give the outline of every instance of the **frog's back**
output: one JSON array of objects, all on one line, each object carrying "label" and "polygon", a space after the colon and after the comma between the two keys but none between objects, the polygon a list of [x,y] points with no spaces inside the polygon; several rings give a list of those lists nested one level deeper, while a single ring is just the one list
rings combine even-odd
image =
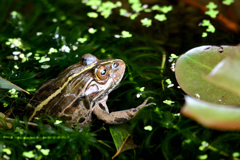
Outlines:
[{"label": "frog's back", "polygon": [[[81,90],[82,92],[82,89],[90,79],[90,76],[85,74],[80,75],[71,79],[65,87],[63,87],[65,82],[67,82],[69,77],[70,77],[74,74],[81,72],[85,69],[85,66],[81,65],[81,63],[77,63],[69,67],[56,78],[51,80],[42,86],[37,90],[27,106],[25,112],[25,116],[26,114],[29,118],[34,112],[35,108],[39,106],[39,105],[43,105],[41,109],[39,110],[41,111],[36,112],[35,117],[38,117],[47,114],[51,116],[53,116],[57,115],[68,106],[72,105],[74,109],[76,105],[76,100],[80,104],[83,99],[76,99],[76,97],[78,97],[82,95]],[[45,104],[44,106],[43,104],[45,100]]]}]

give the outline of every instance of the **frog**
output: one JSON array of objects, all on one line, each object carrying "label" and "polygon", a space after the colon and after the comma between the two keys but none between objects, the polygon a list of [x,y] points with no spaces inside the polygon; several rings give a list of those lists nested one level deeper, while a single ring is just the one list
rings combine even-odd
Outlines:
[{"label": "frog", "polygon": [[123,60],[119,59],[108,59],[100,60],[95,56],[91,54],[85,54],[80,58],[79,62],[70,66],[66,69],[56,78],[49,81],[43,85],[37,90],[28,104],[25,111],[29,118],[28,121],[32,121],[44,115],[49,115],[53,117],[60,117],[66,121],[73,129],[78,125],[82,128],[92,123],[92,115],[94,114],[99,119],[108,124],[120,124],[131,120],[138,112],[140,109],[156,104],[154,103],[148,103],[148,100],[153,98],[149,96],[142,104],[134,108],[120,111],[110,112],[107,105],[108,96],[113,89],[120,83],[124,74],[126,66]]}]

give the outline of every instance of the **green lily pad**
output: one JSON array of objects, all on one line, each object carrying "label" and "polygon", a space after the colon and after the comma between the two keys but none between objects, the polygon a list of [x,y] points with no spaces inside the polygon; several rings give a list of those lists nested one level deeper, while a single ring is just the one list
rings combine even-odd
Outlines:
[{"label": "green lily pad", "polygon": [[175,74],[179,85],[188,95],[199,98],[201,100],[218,104],[233,105],[235,106],[240,104],[240,99],[238,95],[215,85],[207,81],[204,77],[210,73],[216,65],[224,59],[228,55],[237,47],[231,46],[223,46],[219,47],[215,46],[199,46],[201,47],[194,48],[190,50],[181,56],[177,61],[176,66],[176,70]]},{"label": "green lily pad", "polygon": [[[214,84],[215,84],[240,96],[240,45],[237,45],[239,46],[233,48],[231,54],[218,64],[211,72],[208,76],[207,79],[208,80]],[[237,104],[240,105],[240,103]]]},{"label": "green lily pad", "polygon": [[240,110],[238,107],[230,106],[223,105],[210,103],[198,100],[197,99],[186,96],[185,98],[186,102],[184,106],[181,110],[181,113],[186,116],[192,119],[193,119],[202,125],[208,128],[216,129],[221,130],[240,130]]}]

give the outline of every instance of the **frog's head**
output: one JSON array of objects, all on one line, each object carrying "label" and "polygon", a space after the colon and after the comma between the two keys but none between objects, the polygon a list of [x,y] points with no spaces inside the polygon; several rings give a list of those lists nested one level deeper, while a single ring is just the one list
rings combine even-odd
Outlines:
[{"label": "frog's head", "polygon": [[89,97],[93,100],[97,99],[99,100],[105,97],[118,85],[122,78],[124,74],[125,70],[125,64],[123,60],[119,59],[115,59],[99,60],[96,61],[96,58],[92,57],[94,55],[88,55],[87,58],[92,60],[88,61],[84,61],[87,62],[89,66],[93,65],[92,69],[91,70],[93,79],[92,80],[88,85],[85,92],[85,96]]}]

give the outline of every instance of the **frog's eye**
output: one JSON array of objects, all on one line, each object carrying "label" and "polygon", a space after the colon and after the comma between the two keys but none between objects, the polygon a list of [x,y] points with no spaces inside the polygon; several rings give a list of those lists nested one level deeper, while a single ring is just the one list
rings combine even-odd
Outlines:
[{"label": "frog's eye", "polygon": [[118,63],[114,62],[112,64],[112,68],[116,68],[120,65]]},{"label": "frog's eye", "polygon": [[98,79],[102,80],[106,79],[108,75],[107,76],[107,71],[105,67],[104,66],[100,66],[102,67],[99,67],[97,71],[96,76]]}]

